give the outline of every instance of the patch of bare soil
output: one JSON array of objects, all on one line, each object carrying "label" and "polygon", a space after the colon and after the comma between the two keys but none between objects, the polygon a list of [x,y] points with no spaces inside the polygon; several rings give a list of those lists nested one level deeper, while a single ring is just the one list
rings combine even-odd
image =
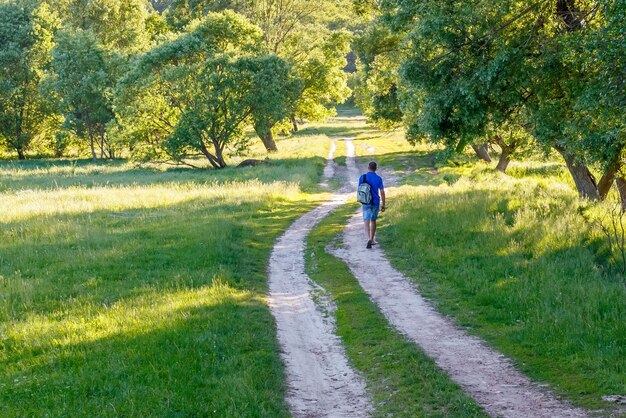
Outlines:
[{"label": "patch of bare soil", "polygon": [[515,368],[507,358],[489,347],[481,340],[468,334],[454,325],[451,320],[438,313],[418,292],[410,280],[392,267],[380,248],[365,250],[366,240],[360,215],[358,213],[350,222],[344,233],[344,248],[336,251],[336,255],[346,262],[362,287],[370,296],[393,326],[421,347],[440,367],[484,408],[486,412],[493,416],[526,418],[531,417],[586,417],[587,413],[559,399],[547,389],[534,383]]},{"label": "patch of bare soil", "polygon": [[[313,227],[333,210],[347,200],[347,196],[338,195],[335,199],[309,212],[297,220],[276,242],[270,259],[269,274],[269,305],[276,321],[278,338],[281,349],[281,356],[286,367],[287,391],[287,401],[295,417],[366,417],[371,410],[363,381],[349,365],[341,341],[336,335],[332,315],[327,315],[333,308],[323,299],[323,290],[306,275],[304,257],[307,236]],[[325,184],[334,172],[334,167],[325,171]],[[332,151],[328,159],[328,164],[333,164]],[[348,152],[349,159],[353,158],[353,153]]]}]

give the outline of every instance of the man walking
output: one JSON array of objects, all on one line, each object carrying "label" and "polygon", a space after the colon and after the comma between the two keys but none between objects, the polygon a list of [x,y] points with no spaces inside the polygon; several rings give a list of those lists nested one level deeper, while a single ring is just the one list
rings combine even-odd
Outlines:
[{"label": "man walking", "polygon": [[382,178],[376,174],[377,167],[377,163],[372,161],[368,166],[368,172],[360,177],[359,181],[359,185],[366,183],[370,186],[372,199],[369,204],[363,204],[362,207],[366,234],[368,239],[366,248],[371,249],[373,245],[378,244],[375,240],[376,228],[376,223],[379,213],[385,211],[385,193]]}]

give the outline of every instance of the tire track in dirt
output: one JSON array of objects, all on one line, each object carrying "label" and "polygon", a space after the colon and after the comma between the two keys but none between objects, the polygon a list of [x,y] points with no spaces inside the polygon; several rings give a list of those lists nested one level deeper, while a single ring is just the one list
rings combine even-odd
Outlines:
[{"label": "tire track in dirt", "polygon": [[[281,349],[281,357],[286,367],[287,401],[294,417],[363,417],[369,414],[371,407],[366,395],[365,384],[349,365],[340,339],[336,336],[333,318],[327,313],[332,310],[332,305],[325,303],[322,289],[306,275],[304,257],[307,236],[314,226],[333,210],[347,201],[348,196],[337,194],[332,200],[305,214],[291,225],[275,244],[270,260],[269,271],[269,305],[276,321],[278,338]],[[325,170],[325,184],[334,173],[333,153],[336,148],[334,141],[326,165],[333,168]],[[354,159],[351,138],[342,138],[348,147],[347,162]]]},{"label": "tire track in dirt", "polygon": [[359,212],[350,221],[344,232],[344,248],[332,251],[335,255],[344,260],[362,287],[379,307],[389,322],[398,330],[420,346],[436,363],[492,416],[516,418],[543,417],[588,417],[587,411],[573,407],[559,399],[548,389],[535,383],[516,369],[506,357],[489,347],[481,340],[456,327],[450,319],[440,314],[422,297],[409,279],[393,268],[380,248],[365,249],[366,240]]}]

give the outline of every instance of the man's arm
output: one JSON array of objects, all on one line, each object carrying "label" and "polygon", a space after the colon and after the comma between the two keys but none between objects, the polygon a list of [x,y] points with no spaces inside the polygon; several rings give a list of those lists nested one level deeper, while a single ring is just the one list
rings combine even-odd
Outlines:
[{"label": "man's arm", "polygon": [[380,189],[381,205],[381,210],[384,211],[385,209],[385,193],[384,189]]}]

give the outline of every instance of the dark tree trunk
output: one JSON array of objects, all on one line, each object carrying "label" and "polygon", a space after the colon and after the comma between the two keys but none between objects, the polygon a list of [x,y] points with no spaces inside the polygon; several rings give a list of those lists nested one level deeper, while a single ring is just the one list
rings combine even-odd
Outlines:
[{"label": "dark tree trunk", "polygon": [[618,157],[613,161],[604,174],[600,180],[598,184],[598,190],[600,200],[605,200],[610,190],[621,167],[621,159],[618,154]]},{"label": "dark tree trunk", "polygon": [[501,173],[506,173],[506,171],[511,160],[510,157],[512,151],[503,149],[496,167],[497,170],[503,172]]},{"label": "dark tree trunk", "polygon": [[496,135],[495,141],[497,145],[501,148],[501,153],[496,169],[500,172],[505,173],[511,160],[511,155],[517,146],[515,142],[511,142],[510,144],[506,144],[504,140],[500,137]]},{"label": "dark tree trunk", "polygon": [[599,200],[600,197],[598,191],[598,187],[595,179],[589,170],[586,165],[580,163],[572,156],[566,153],[563,148],[556,148],[563,157],[572,176],[579,194],[582,198],[586,198],[592,200]]},{"label": "dark tree trunk", "polygon": [[20,146],[20,148],[17,148],[16,150],[18,154],[18,159],[21,160],[25,160],[26,158],[23,150]]},{"label": "dark tree trunk", "polygon": [[216,146],[216,159],[220,169],[225,168],[227,165],[224,158],[223,151],[221,148]]},{"label": "dark tree trunk", "polygon": [[617,188],[619,192],[621,203],[621,207],[623,211],[626,211],[626,180],[624,177],[618,176],[616,179]]},{"label": "dark tree trunk", "polygon": [[95,161],[97,160],[97,156],[95,148],[95,144],[93,128],[90,123],[89,121],[89,117],[87,114],[86,121],[87,129],[90,143],[90,147],[92,155],[93,160]]},{"label": "dark tree trunk", "polygon": [[221,167],[217,157],[210,153],[207,148],[204,142],[200,140],[200,148],[202,153],[209,161],[214,168],[218,169],[224,167]]},{"label": "dark tree trunk", "polygon": [[298,124],[295,116],[291,116],[291,119],[290,117],[293,127],[293,132],[298,132],[299,130]]},{"label": "dark tree trunk", "polygon": [[97,155],[95,150],[95,146],[93,136],[90,135],[90,147],[92,155],[92,157],[94,161],[97,160]]},{"label": "dark tree trunk", "polygon": [[478,145],[472,144],[472,147],[476,154],[478,158],[482,160],[490,163],[492,160],[488,152],[488,144],[485,142],[484,144]]}]

